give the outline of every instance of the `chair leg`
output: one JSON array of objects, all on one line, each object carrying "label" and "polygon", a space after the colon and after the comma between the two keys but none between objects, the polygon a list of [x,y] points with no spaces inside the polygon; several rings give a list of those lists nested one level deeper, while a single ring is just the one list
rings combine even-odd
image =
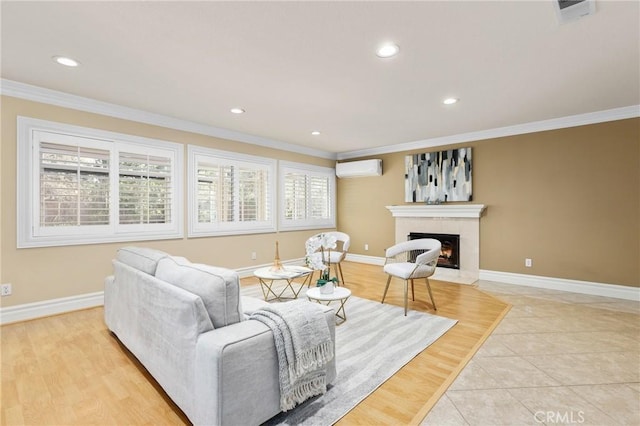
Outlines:
[{"label": "chair leg", "polygon": [[404,280],[404,315],[407,316],[408,298],[408,280]]},{"label": "chair leg", "polygon": [[438,310],[437,309],[433,296],[432,291],[429,280],[428,278],[425,278],[426,283],[427,287],[431,300],[434,310]]},{"label": "chair leg", "polygon": [[390,275],[389,274],[388,278],[384,292],[383,297],[381,303],[385,303],[384,302],[388,289],[392,276]]},{"label": "chair leg", "polygon": [[413,279],[409,280],[411,281],[411,288],[412,296],[412,300],[415,301],[414,285],[414,281]]},{"label": "chair leg", "polygon": [[337,264],[339,271],[340,274],[339,274],[341,281],[342,285],[346,284],[345,283],[344,277],[341,266],[341,263],[337,263]]}]

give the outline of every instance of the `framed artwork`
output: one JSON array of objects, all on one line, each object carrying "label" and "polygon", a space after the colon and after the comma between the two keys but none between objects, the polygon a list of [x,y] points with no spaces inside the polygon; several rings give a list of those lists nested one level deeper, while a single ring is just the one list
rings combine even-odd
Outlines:
[{"label": "framed artwork", "polygon": [[405,156],[405,202],[425,202],[429,204],[435,204],[456,201],[472,201],[472,149],[469,147],[442,151],[410,155]]}]

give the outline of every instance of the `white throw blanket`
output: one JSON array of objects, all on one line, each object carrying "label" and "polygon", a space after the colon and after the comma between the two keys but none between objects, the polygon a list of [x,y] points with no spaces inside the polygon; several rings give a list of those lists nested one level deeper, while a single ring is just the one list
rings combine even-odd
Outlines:
[{"label": "white throw blanket", "polygon": [[261,322],[270,327],[273,332],[278,356],[281,399],[280,403],[282,411],[287,411],[309,398],[326,392],[326,373],[325,366],[333,357],[333,344],[323,311],[320,306],[306,301],[296,300],[291,302],[271,304],[254,312],[250,318]]}]

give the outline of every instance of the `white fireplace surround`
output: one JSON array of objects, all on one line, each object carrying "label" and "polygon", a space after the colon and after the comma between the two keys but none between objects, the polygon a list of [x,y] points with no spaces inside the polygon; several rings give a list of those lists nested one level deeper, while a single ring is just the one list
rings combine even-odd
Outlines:
[{"label": "white fireplace surround", "polygon": [[407,235],[411,232],[451,234],[460,234],[460,269],[437,268],[433,278],[463,284],[474,284],[479,278],[479,225],[480,219],[487,206],[478,204],[461,204],[457,205],[441,204],[430,205],[426,204],[418,205],[404,205],[386,206],[395,218],[395,243],[407,241]]}]

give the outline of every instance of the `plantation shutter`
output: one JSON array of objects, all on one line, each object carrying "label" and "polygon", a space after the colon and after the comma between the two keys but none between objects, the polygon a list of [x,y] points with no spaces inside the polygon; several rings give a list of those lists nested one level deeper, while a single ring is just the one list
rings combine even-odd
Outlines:
[{"label": "plantation shutter", "polygon": [[171,221],[172,190],[171,177],[171,158],[160,156],[120,152],[119,157],[119,224],[163,224]]},{"label": "plantation shutter", "polygon": [[197,171],[198,185],[198,219],[199,223],[234,222],[234,210],[233,206],[234,196],[233,167],[215,164],[199,163]]},{"label": "plantation shutter", "polygon": [[238,208],[239,212],[238,217],[238,221],[243,222],[266,221],[270,218],[269,205],[266,201],[268,198],[268,171],[256,168],[239,167],[238,174],[239,183],[238,188]]},{"label": "plantation shutter", "polygon": [[[104,225],[109,225],[109,166],[110,154],[108,150],[97,149],[75,145],[60,144],[42,141],[39,148],[40,184],[40,227]],[[45,139],[46,134],[42,133]]]},{"label": "plantation shutter", "polygon": [[309,218],[314,219],[325,219],[329,217],[330,207],[330,198],[329,194],[330,192],[329,179],[324,176],[310,176],[310,187],[309,191],[310,195],[310,204],[311,208],[309,214]]},{"label": "plantation shutter", "polygon": [[285,176],[284,186],[285,204],[284,218],[288,220],[302,220],[307,218],[307,175],[303,173],[289,172]]},{"label": "plantation shutter", "polygon": [[233,222],[256,222],[269,220],[271,216],[269,198],[269,180],[268,171],[260,167],[252,168],[246,166],[214,164],[199,162],[197,170],[198,187],[197,191],[198,223]]}]

